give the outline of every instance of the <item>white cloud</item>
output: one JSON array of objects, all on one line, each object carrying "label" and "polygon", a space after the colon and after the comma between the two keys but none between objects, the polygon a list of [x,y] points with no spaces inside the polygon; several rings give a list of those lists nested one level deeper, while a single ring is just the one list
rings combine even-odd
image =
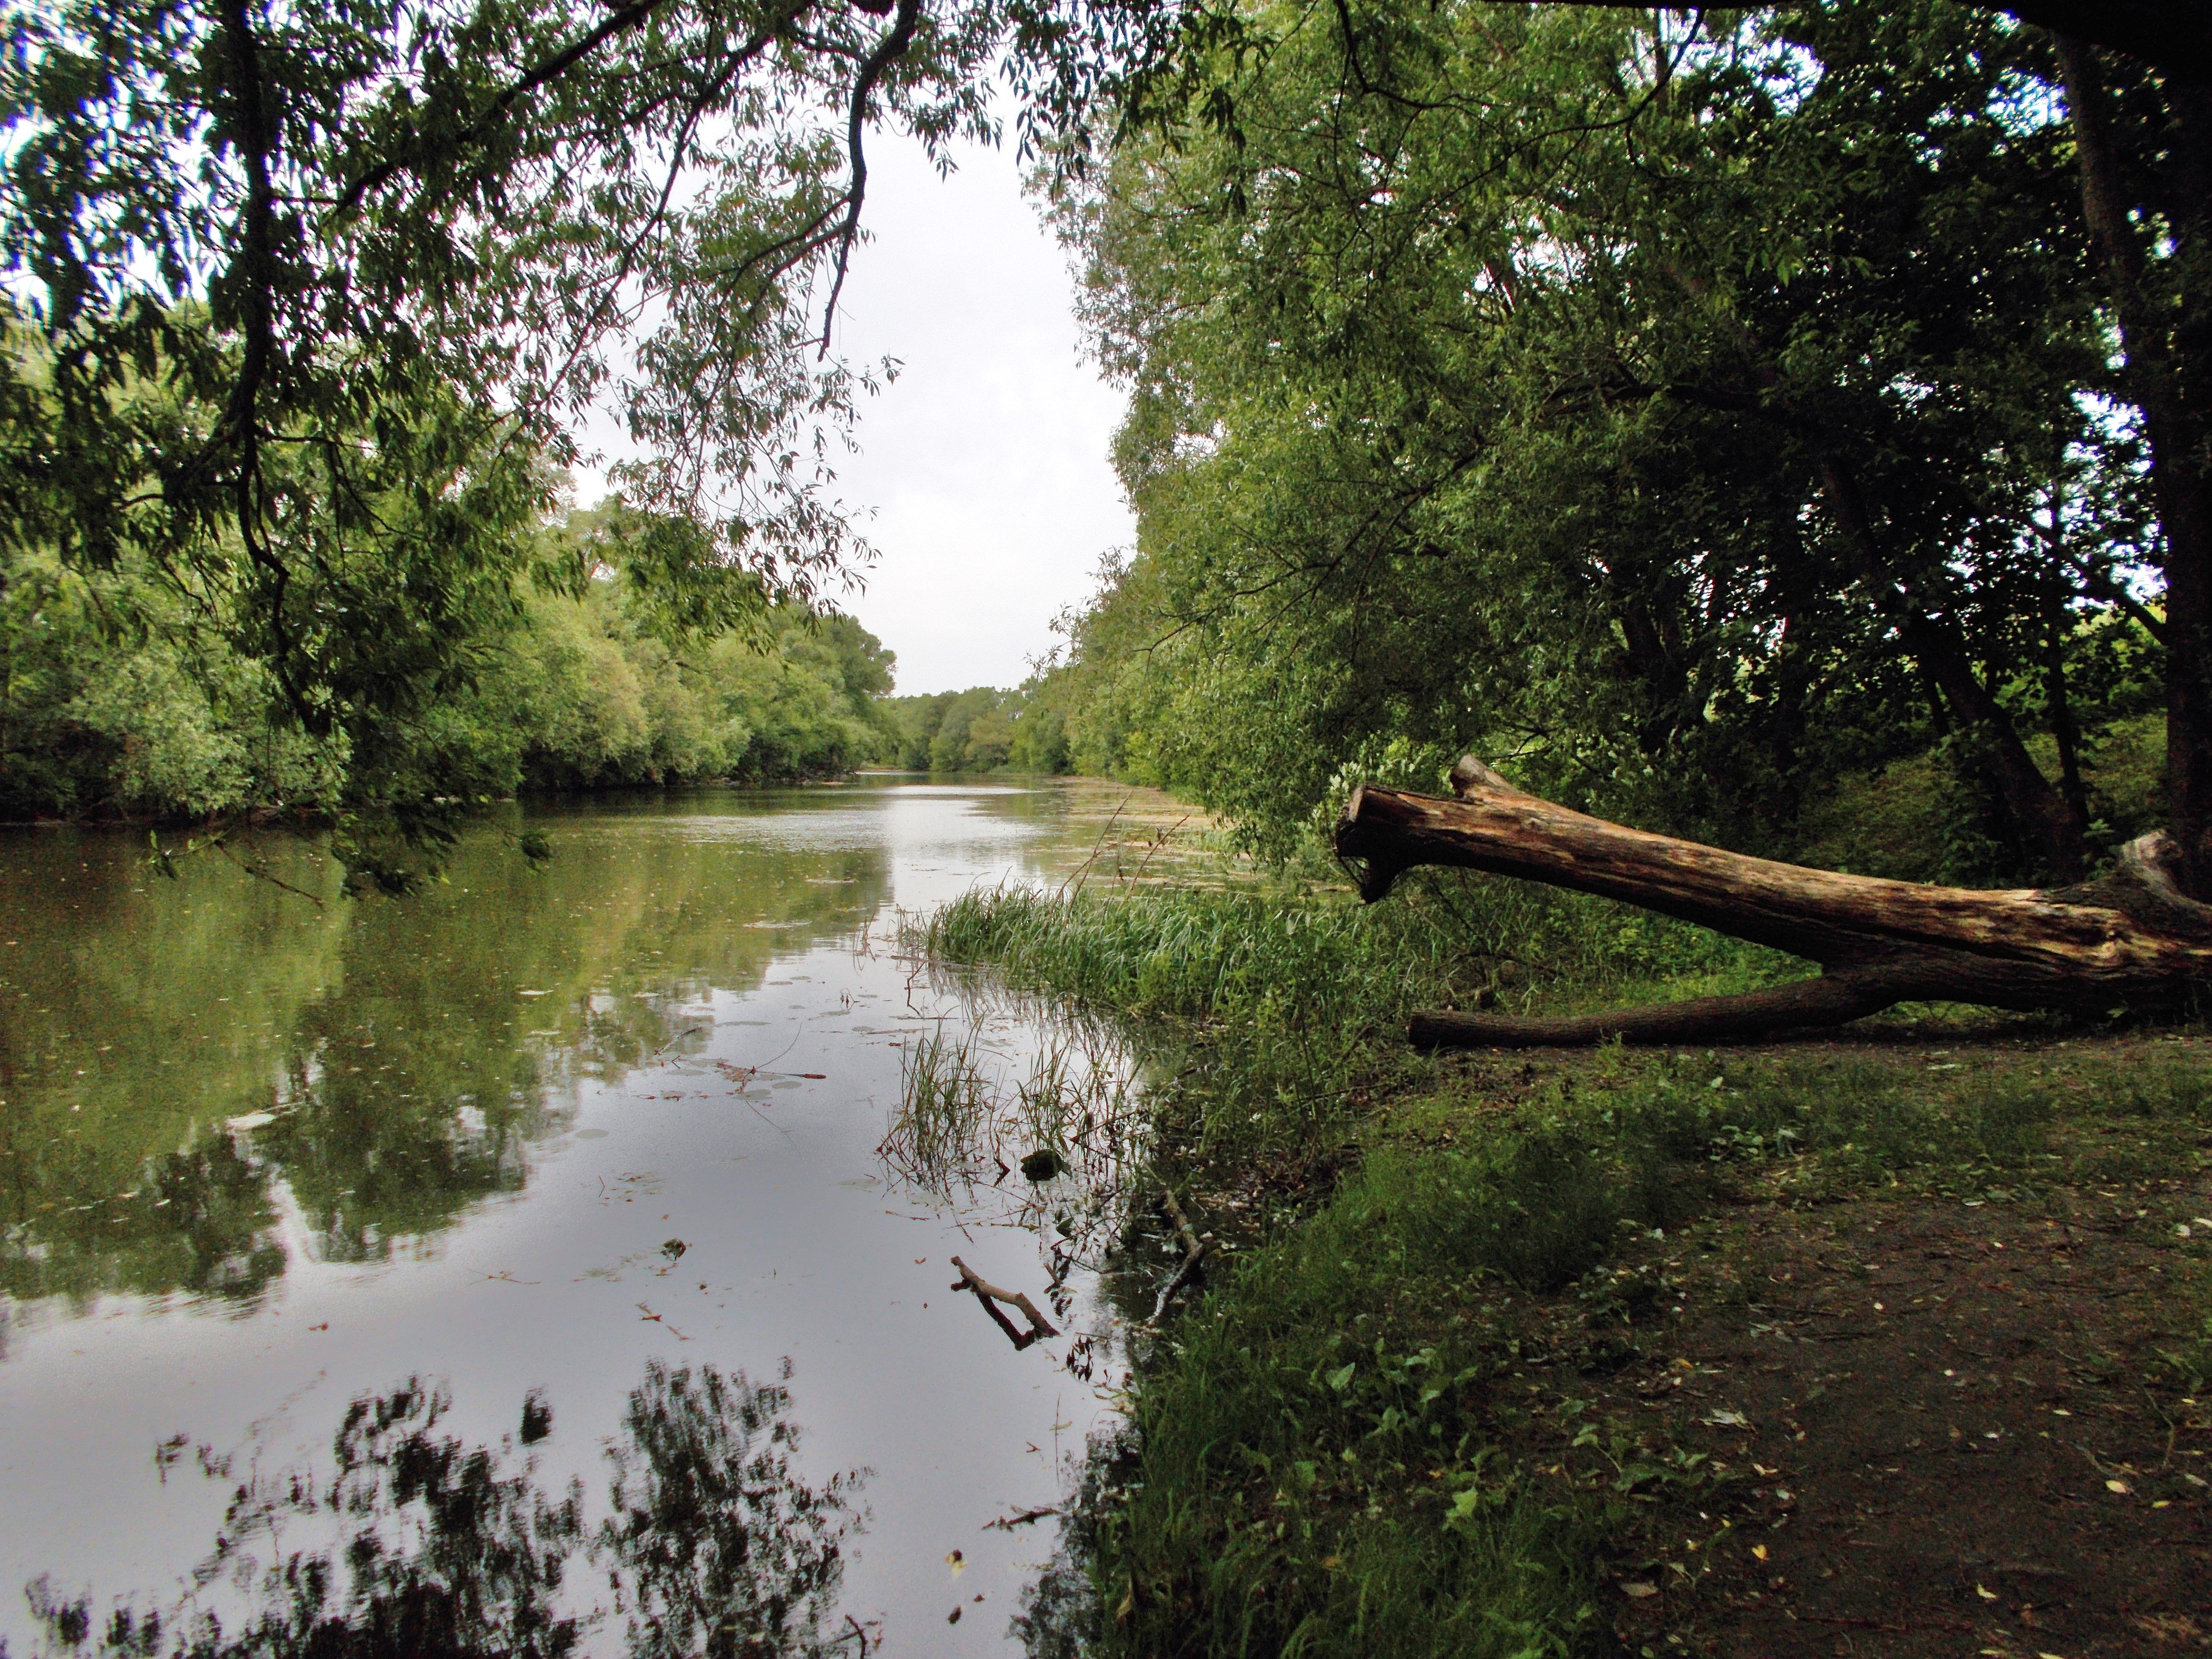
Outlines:
[{"label": "white cloud", "polygon": [[[873,239],[857,250],[841,307],[835,349],[855,368],[892,356],[902,365],[896,380],[860,408],[858,453],[837,458],[838,492],[880,556],[860,592],[832,596],[896,653],[900,693],[1016,684],[1055,642],[1051,618],[1090,595],[1100,556],[1133,541],[1133,525],[1107,458],[1123,399],[1082,361],[1066,258],[1022,191],[1012,153],[963,145],[953,175],[940,180],[919,143],[878,133],[871,139],[866,224]],[[591,422],[584,444],[617,455],[627,445],[611,419]],[[581,499],[595,499],[604,479],[591,471],[578,478]]]},{"label": "white cloud", "polygon": [[918,145],[878,139],[872,145],[868,220],[876,240],[859,251],[846,295],[836,349],[855,364],[890,355],[903,364],[898,380],[863,411],[859,435],[863,452],[839,469],[846,499],[876,509],[864,529],[882,558],[848,609],[898,654],[898,690],[914,693],[1020,681],[1030,659],[1052,646],[1051,617],[1088,595],[1100,555],[1133,540],[1133,526],[1106,457],[1122,398],[1080,360],[1066,258],[1020,191],[1018,165],[1010,152],[963,149],[956,173],[939,181]]}]

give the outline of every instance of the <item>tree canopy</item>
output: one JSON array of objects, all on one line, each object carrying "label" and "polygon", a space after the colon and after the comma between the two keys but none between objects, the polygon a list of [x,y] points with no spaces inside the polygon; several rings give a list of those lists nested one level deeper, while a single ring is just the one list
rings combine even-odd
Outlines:
[{"label": "tree canopy", "polygon": [[636,441],[639,459],[615,471],[629,525],[601,548],[646,618],[674,641],[765,628],[771,607],[827,596],[866,559],[835,496],[835,458],[872,369],[850,368],[826,349],[835,290],[860,236],[866,127],[887,122],[936,143],[988,127],[980,68],[999,28],[989,10],[765,4],[627,3],[587,15],[531,4],[278,6],[85,0],[8,8],[0,88],[6,168],[0,231],[8,279],[0,298],[0,544],[75,573],[125,571],[163,625],[191,620],[262,672],[283,720],[347,756],[367,794],[404,797],[406,732],[481,678],[483,641],[516,617],[526,588],[582,596],[589,567],[544,538],[583,410],[611,402]]},{"label": "tree canopy", "polygon": [[[2166,503],[2197,452],[2152,442],[2082,198],[2081,141],[2051,38],[1985,9],[1800,5],[1703,17],[1568,6],[1261,11],[1268,51],[1215,62],[1228,118],[1125,145],[1062,216],[1090,270],[1090,319],[1103,360],[1133,391],[1117,457],[1140,513],[1140,549],[1078,629],[1079,749],[1188,782],[1273,836],[1300,821],[1340,766],[1374,775],[1413,756],[1434,781],[1462,745],[1517,758],[1532,781],[1608,809],[1753,843],[1784,844],[1808,789],[1840,769],[1946,741],[1991,806],[1980,872],[2073,877],[2121,830],[2083,782],[2097,728],[2155,705],[2179,629],[2164,587],[2182,556]],[[2170,85],[2115,61],[2095,87],[2146,224],[2183,159]],[[2154,329],[2173,339],[2202,324],[2197,240],[2136,233]]]},{"label": "tree canopy", "polygon": [[2082,772],[2100,724],[2165,702],[2173,814],[2193,890],[2212,890],[2212,434],[2202,374],[2212,191],[2212,60],[2201,9],[2162,0],[1794,3],[1713,13],[1604,3],[1224,4],[1210,0],[632,0],[581,18],[520,0],[295,9],[231,1],[76,0],[10,9],[0,79],[8,351],[0,380],[0,539],[82,570],[131,562],[265,673],[286,718],[374,769],[384,732],[471,684],[484,617],[580,580],[541,536],[584,407],[611,398],[641,448],[617,476],[636,527],[618,547],[642,616],[676,638],[752,625],[866,561],[835,497],[835,458],[872,375],[830,350],[838,289],[862,234],[869,133],[996,137],[1001,87],[1062,191],[1063,224],[1090,264],[1094,337],[1134,398],[1117,457],[1145,520],[1144,546],[1078,634],[1084,705],[1048,694],[1082,753],[1146,756],[1271,835],[1304,813],[1337,770],[1481,739],[1584,796],[1745,834],[1787,824],[1811,778],[1907,741],[1950,744],[1988,800],[1997,861],[2066,878],[2110,838]]}]

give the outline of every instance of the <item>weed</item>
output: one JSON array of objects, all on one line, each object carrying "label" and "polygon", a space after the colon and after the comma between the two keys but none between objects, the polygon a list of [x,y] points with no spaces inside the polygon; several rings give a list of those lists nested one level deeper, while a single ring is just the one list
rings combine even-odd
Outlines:
[{"label": "weed", "polygon": [[1055,1283],[1074,1261],[1101,1256],[1119,1229],[1126,1194],[1145,1143],[1145,1122],[1131,1055],[1109,1030],[1065,1010],[1027,1006],[1016,1026],[1038,1038],[1024,1065],[986,1046],[995,1011],[971,994],[957,1040],[939,1028],[908,1042],[902,1052],[902,1103],[877,1151],[893,1176],[941,1200],[957,1197],[966,1206],[993,1200],[1001,1223],[1036,1231],[1054,1263]]},{"label": "weed", "polygon": [[939,1028],[902,1047],[902,1110],[879,1151],[927,1186],[941,1186],[952,1170],[964,1167],[992,1115],[990,1091],[978,1060],[978,1030],[973,1027],[956,1043]]}]

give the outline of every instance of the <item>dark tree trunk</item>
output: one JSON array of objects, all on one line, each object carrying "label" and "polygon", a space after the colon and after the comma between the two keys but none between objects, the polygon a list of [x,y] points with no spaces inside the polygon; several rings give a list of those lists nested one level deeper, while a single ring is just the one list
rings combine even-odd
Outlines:
[{"label": "dark tree trunk", "polygon": [[1998,795],[2022,842],[2043,867],[2061,881],[2078,880],[2087,869],[2086,823],[2069,813],[2065,799],[2034,763],[2012,719],[1975,670],[1965,636],[1954,618],[1931,611],[1914,588],[1898,578],[1852,472],[1831,456],[1821,462],[1825,495],[1872,600],[1889,620],[1900,642],[1937,689],[1951,718],[1978,743]]},{"label": "dark tree trunk", "polygon": [[[2092,48],[2062,34],[2057,43],[2081,177],[2085,220],[2111,292],[2120,333],[2129,395],[2141,410],[2150,453],[2153,490],[2165,543],[2168,792],[2179,882],[2191,895],[2212,897],[2212,461],[2206,453],[2212,426],[2190,394],[2191,362],[2212,345],[2212,295],[2184,291],[2179,308],[2163,306],[2150,290],[2145,256],[2109,125],[2103,80]],[[2169,80],[2161,91],[2169,112],[2169,161],[2158,205],[2175,239],[2177,267],[2188,272],[2212,253],[2212,91]]]},{"label": "dark tree trunk", "polygon": [[1424,863],[1484,870],[1623,900],[1813,960],[1824,969],[1820,978],[1747,995],[1547,1021],[1447,1012],[1417,1016],[1412,1035],[1421,1043],[1510,1046],[1622,1041],[1668,1042],[1737,1040],[1795,1027],[1840,1024],[1905,1000],[1951,1000],[2014,1009],[2169,1008],[2186,1002],[2212,969],[2212,908],[2185,897],[2174,883],[2166,838],[2157,833],[2129,844],[2112,873],[2088,884],[2050,890],[1968,890],[1847,875],[1763,860],[1604,822],[1525,793],[1470,757],[1454,769],[1451,801],[1366,787],[1355,793],[1336,829],[1339,855],[1362,864],[1361,896],[1378,901],[1404,870]]},{"label": "dark tree trunk", "polygon": [[2065,665],[2065,638],[2071,619],[2062,595],[2053,593],[2047,607],[2045,641],[2045,696],[2048,717],[2059,761],[2059,787],[2065,808],[2079,834],[2085,838],[2089,818],[2087,787],[2081,769],[2081,734],[2072,710]]}]

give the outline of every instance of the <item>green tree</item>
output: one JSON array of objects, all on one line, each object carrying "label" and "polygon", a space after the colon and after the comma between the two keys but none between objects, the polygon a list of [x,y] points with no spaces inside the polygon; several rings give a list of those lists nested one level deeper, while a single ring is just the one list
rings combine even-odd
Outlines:
[{"label": "green tree", "polygon": [[[2080,689],[2148,641],[2083,618],[2135,605],[2129,584],[2159,553],[2136,429],[2118,416],[2053,58],[2045,40],[1966,7],[1771,10],[1718,27],[1582,9],[1260,14],[1275,38],[1265,58],[1224,60],[1234,129],[1127,147],[1063,219],[1091,259],[1093,329],[1134,397],[1118,454],[1142,517],[1139,559],[1079,628],[1077,654],[1144,655],[1113,670],[1122,763],[1194,783],[1267,834],[1300,820],[1335,769],[1390,739],[1516,752],[1539,781],[1601,805],[1731,835],[1773,835],[1818,775],[1951,729],[1990,783],[2022,863],[2078,874],[2093,811],[2081,779]],[[2023,741],[2039,725],[2057,744],[2050,776]]]},{"label": "green tree", "polygon": [[528,573],[557,583],[576,569],[538,557],[573,417],[596,397],[611,398],[646,453],[619,472],[623,495],[647,515],[615,550],[671,629],[702,635],[759,621],[771,600],[802,603],[860,555],[834,499],[831,459],[868,376],[826,354],[827,319],[860,228],[866,130],[886,122],[934,143],[989,128],[980,68],[1000,27],[992,9],[635,0],[586,19],[544,5],[267,7],[240,1],[77,0],[8,7],[0,67],[0,257],[9,276],[0,310],[0,551],[54,555],[72,569],[134,568],[269,676],[291,722],[345,749],[358,796],[402,805],[420,785],[417,725],[484,669],[479,653]]}]

